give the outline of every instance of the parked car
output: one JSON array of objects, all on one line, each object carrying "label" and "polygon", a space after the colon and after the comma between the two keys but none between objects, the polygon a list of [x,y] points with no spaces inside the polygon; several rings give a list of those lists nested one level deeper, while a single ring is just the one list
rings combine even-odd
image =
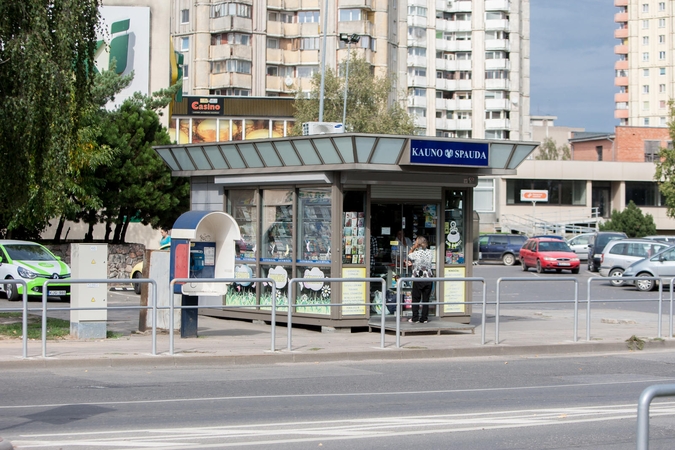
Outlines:
[{"label": "parked car", "polygon": [[[48,279],[66,279],[71,277],[71,270],[64,262],[39,243],[15,240],[0,240],[0,280],[21,279],[27,283],[27,295],[32,296],[41,296],[44,282]],[[70,284],[48,284],[48,296],[59,297],[64,300],[68,300],[70,295]],[[12,284],[0,284],[0,289],[10,301],[18,300],[23,293],[23,286]]]},{"label": "parked car", "polygon": [[501,260],[505,265],[510,266],[514,264],[518,261],[519,250],[526,241],[527,237],[523,235],[497,234],[488,234],[479,236],[479,260],[489,260],[496,261]]},{"label": "parked car", "polygon": [[532,236],[532,238],[547,238],[554,239],[558,240],[565,241],[565,238],[562,236],[556,235],[552,235],[542,235]]},{"label": "parked car", "polygon": [[[132,267],[130,275],[130,279],[142,278],[143,266],[143,260]],[[134,292],[137,294],[141,294],[141,283],[132,283]],[[161,246],[159,250],[170,250],[171,245],[169,241],[169,243]]]},{"label": "parked car", "polygon": [[653,236],[646,236],[642,239],[657,240],[655,241],[666,242],[673,244],[675,244],[675,236],[671,235],[655,235]]},{"label": "parked car", "polygon": [[[634,263],[627,267],[623,274],[623,277],[663,277],[664,282],[669,283],[671,278],[675,277],[675,247],[669,247],[649,258],[645,258]],[[623,280],[627,284],[635,285],[639,291],[650,291],[658,286],[658,280],[644,279],[646,280]]]},{"label": "parked car", "polygon": [[626,239],[627,235],[622,232],[603,232],[599,231],[592,234],[588,244],[588,270],[591,272],[596,272],[599,270],[601,263],[601,257],[605,247],[610,240]]},{"label": "parked car", "polygon": [[642,259],[647,258],[663,250],[672,246],[666,243],[644,239],[624,239],[609,241],[601,255],[601,265],[599,271],[600,275],[606,277],[612,277],[611,284],[615,286],[619,286],[623,284],[621,277],[626,268],[633,263]]},{"label": "parked car", "polygon": [[564,270],[569,270],[574,274],[579,273],[580,261],[578,257],[570,248],[566,242],[560,240],[547,238],[530,238],[522,247],[519,254],[521,265],[523,271],[528,271],[530,267],[535,267],[538,273],[542,273],[547,270],[554,270],[557,272]]},{"label": "parked car", "polygon": [[593,233],[583,233],[585,234],[580,234],[569,239],[567,242],[571,249],[579,256],[580,260],[588,260],[588,245],[590,240]]}]

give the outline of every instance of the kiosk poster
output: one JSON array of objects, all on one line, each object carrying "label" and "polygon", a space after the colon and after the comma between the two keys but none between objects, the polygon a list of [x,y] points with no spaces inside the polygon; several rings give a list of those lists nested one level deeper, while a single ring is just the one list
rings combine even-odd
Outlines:
[{"label": "kiosk poster", "polygon": [[[366,315],[366,283],[352,282],[347,282],[343,283],[342,292],[342,304],[347,306],[342,306],[342,315]],[[342,268],[342,278],[366,278],[366,268],[349,267],[349,268]]]},{"label": "kiosk poster", "polygon": [[[447,281],[443,283],[444,291],[444,298],[443,313],[466,313],[466,304],[458,304],[465,302],[465,289],[466,281],[459,282]],[[444,274],[444,278],[465,278],[465,267],[445,267]]]}]

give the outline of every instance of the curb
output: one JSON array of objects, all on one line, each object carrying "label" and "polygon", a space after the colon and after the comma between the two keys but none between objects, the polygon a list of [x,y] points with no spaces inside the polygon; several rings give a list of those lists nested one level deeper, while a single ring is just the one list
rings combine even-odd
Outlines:
[{"label": "curb", "polygon": [[259,354],[224,356],[219,355],[165,354],[154,356],[147,354],[138,354],[134,357],[124,356],[111,358],[103,356],[99,357],[88,355],[81,358],[65,358],[53,357],[34,359],[19,359],[2,361],[3,369],[49,368],[72,367],[76,366],[87,367],[187,367],[201,365],[238,366],[247,365],[330,362],[347,362],[366,361],[434,359],[507,356],[528,356],[573,355],[595,353],[634,353],[638,351],[656,351],[675,348],[675,341],[645,341],[644,348],[640,350],[631,350],[626,343],[620,342],[605,343],[599,342],[586,342],[522,346],[490,345],[460,348],[436,349],[423,349],[389,348],[365,351],[328,353],[289,351],[284,350]]}]

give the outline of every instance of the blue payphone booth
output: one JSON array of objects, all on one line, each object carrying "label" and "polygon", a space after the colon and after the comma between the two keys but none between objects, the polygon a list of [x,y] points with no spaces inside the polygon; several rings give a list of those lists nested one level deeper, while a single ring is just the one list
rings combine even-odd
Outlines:
[{"label": "blue payphone booth", "polygon": [[[234,278],[236,243],[241,239],[238,225],[232,216],[220,211],[191,211],[179,216],[172,229],[170,273],[170,279],[179,278]],[[182,305],[197,306],[199,296],[221,296],[226,294],[229,283],[188,283],[174,286],[174,293],[182,294]],[[184,309],[181,314],[181,337],[197,337],[197,309]]]}]

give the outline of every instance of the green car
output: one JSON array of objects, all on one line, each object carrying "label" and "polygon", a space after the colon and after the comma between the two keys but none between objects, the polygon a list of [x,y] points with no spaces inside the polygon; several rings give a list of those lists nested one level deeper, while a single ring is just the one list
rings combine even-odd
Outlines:
[{"label": "green car", "polygon": [[[26,282],[29,296],[42,296],[43,283],[48,279],[66,279],[71,277],[71,270],[67,265],[43,246],[35,242],[12,240],[0,240],[0,280],[21,279]],[[59,297],[63,300],[70,300],[70,284],[55,283],[48,285],[48,297]],[[1,283],[0,292],[4,292],[5,296],[12,301],[19,300],[23,293],[23,285]]]}]

